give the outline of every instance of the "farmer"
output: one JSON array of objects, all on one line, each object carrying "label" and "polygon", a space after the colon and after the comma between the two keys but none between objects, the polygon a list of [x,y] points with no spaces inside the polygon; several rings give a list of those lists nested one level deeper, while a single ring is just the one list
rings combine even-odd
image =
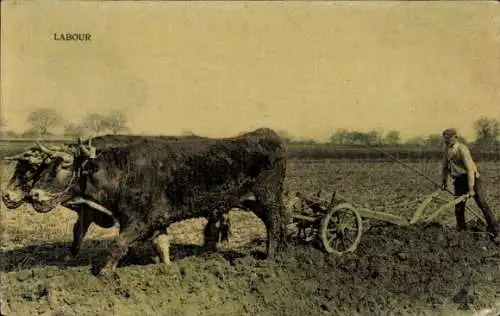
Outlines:
[{"label": "farmer", "polygon": [[[495,241],[499,241],[499,225],[484,197],[481,178],[476,165],[467,146],[459,141],[457,136],[457,132],[455,128],[450,128],[443,131],[442,135],[445,146],[442,174],[442,186],[443,190],[447,190],[447,184],[448,174],[452,177],[456,196],[467,194],[471,197],[473,196],[477,204],[482,211],[486,220],[489,232],[496,236]],[[455,207],[455,213],[458,230],[466,230],[465,215],[465,207],[466,201],[458,203]]]}]

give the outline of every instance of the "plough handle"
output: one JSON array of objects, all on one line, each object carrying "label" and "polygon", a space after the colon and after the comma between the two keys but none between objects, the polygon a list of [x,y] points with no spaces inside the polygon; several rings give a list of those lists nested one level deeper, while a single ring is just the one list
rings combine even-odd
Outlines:
[{"label": "plough handle", "polygon": [[[425,219],[426,222],[429,223],[436,218],[445,210],[456,205],[457,204],[462,202],[465,201],[471,197],[469,194],[465,194],[458,197],[442,206],[436,211]],[[478,214],[473,210],[470,212],[485,224],[485,220]]]},{"label": "plough handle", "polygon": [[336,190],[333,190],[331,199],[329,204],[327,210],[331,210],[334,206],[334,202],[336,194]]},{"label": "plough handle", "polygon": [[[378,148],[369,146],[370,145],[363,145],[366,147],[373,149],[378,152],[381,153],[386,156],[395,161],[408,168],[422,176],[434,184],[438,187],[439,187],[444,191],[455,197],[455,194],[450,190],[441,188],[441,184],[440,184],[435,180],[434,179],[415,168],[395,157]],[[485,222],[485,220],[481,217],[480,216],[475,210],[468,206],[466,206],[466,209],[472,213],[479,219]]]}]

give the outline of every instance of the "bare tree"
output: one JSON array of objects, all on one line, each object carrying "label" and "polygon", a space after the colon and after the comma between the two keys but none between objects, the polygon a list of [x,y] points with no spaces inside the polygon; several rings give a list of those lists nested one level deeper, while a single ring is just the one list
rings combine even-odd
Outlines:
[{"label": "bare tree", "polygon": [[112,111],[105,117],[104,124],[105,129],[111,131],[113,135],[114,134],[117,134],[121,132],[126,132],[130,130],[127,126],[127,120],[125,114],[121,111],[117,110],[113,110],[115,111]]},{"label": "bare tree", "polygon": [[338,129],[335,133],[330,136],[329,141],[330,143],[335,144],[345,144],[349,142],[350,140],[350,132],[346,129]]},{"label": "bare tree", "polygon": [[107,129],[107,117],[97,113],[90,113],[83,118],[81,125],[83,128],[97,135],[101,133]]},{"label": "bare tree", "polygon": [[362,133],[364,136],[364,140],[362,140],[363,143],[368,144],[372,144],[372,145],[376,144],[380,144],[382,142],[383,136],[382,138],[383,131],[379,129],[373,129],[366,133]]},{"label": "bare tree", "polygon": [[401,141],[400,132],[395,130],[390,130],[386,135],[383,140],[384,143],[388,145],[396,145],[401,143]]},{"label": "bare tree", "polygon": [[354,145],[373,145],[381,143],[381,136],[382,134],[380,130],[373,129],[367,132],[353,131],[349,131],[345,129],[339,129],[333,134],[329,137],[329,142],[333,144]]},{"label": "bare tree", "polygon": [[85,128],[81,125],[79,125],[74,123],[70,123],[64,126],[64,135],[69,136],[77,137],[85,135],[84,134],[84,132]]},{"label": "bare tree", "polygon": [[422,146],[422,147],[426,145],[426,138],[423,136],[416,136],[411,138],[406,141],[406,144],[413,146]]},{"label": "bare tree", "polygon": [[427,147],[440,148],[444,146],[444,142],[441,134],[432,134],[427,136],[425,142]]},{"label": "bare tree", "polygon": [[476,143],[482,146],[492,146],[497,144],[499,140],[500,136],[500,122],[496,119],[491,119],[483,117],[474,122],[474,129],[476,133]]},{"label": "bare tree", "polygon": [[30,126],[29,130],[36,134],[43,136],[49,134],[49,130],[59,125],[62,118],[60,114],[55,110],[51,108],[39,108],[34,110],[28,115],[27,122]]},{"label": "bare tree", "polygon": [[[443,138],[441,134],[430,134],[432,135],[428,135],[425,139],[425,144],[427,147],[436,148],[441,148],[445,145],[444,144]],[[458,138],[459,141],[467,145],[467,141],[463,136],[459,135]]]}]

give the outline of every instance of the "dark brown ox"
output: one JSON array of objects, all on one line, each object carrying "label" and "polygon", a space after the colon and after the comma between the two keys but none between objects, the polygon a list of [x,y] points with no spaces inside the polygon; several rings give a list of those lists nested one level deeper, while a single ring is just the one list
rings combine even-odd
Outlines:
[{"label": "dark brown ox", "polygon": [[[110,209],[121,226],[117,244],[104,262],[94,267],[95,274],[113,271],[130,246],[141,240],[152,239],[162,262],[169,263],[169,247],[165,232],[172,223],[195,217],[219,218],[218,212],[226,213],[234,207],[252,211],[265,223],[267,230],[267,258],[275,258],[285,247],[288,216],[283,203],[282,196],[286,170],[286,152],[283,142],[275,132],[269,129],[260,129],[236,137],[220,139],[196,139],[178,142],[158,142],[146,140],[131,145],[103,150],[93,159],[89,159],[84,149],[70,161],[62,158],[54,159],[44,171],[30,193],[34,209],[40,212],[48,212],[58,205],[79,196]],[[243,200],[250,194],[254,196],[256,200]]]},{"label": "dark brown ox", "polygon": [[[7,208],[15,210],[27,202],[27,195],[31,190],[33,185],[39,178],[42,171],[49,166],[53,158],[58,156],[63,159],[67,157],[72,160],[74,153],[82,143],[77,144],[64,144],[62,148],[57,146],[46,147],[39,144],[18,155],[4,158],[4,160],[17,162],[13,173],[6,187],[2,192],[2,199]],[[79,198],[62,203],[63,206],[77,213],[79,217],[73,226],[73,240],[70,249],[72,256],[76,257],[80,250],[83,239],[91,224],[94,223],[102,228],[110,228],[114,226],[115,221],[110,211],[95,203]],[[172,142],[184,141],[192,139],[202,139],[197,136],[149,136],[127,135],[106,135],[93,138],[84,142],[92,144],[98,153],[103,149],[128,145],[148,138],[153,141]],[[228,230],[229,224],[225,218],[210,219],[205,230],[205,246],[213,250],[217,245],[210,240],[217,239],[227,241],[227,234],[219,238],[208,234],[224,234],[224,230]],[[63,147],[68,153],[64,153]]]}]

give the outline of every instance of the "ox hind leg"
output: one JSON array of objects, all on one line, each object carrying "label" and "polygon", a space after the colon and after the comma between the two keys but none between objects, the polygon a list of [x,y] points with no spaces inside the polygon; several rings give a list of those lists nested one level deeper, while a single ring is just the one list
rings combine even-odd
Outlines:
[{"label": "ox hind leg", "polygon": [[168,265],[170,264],[170,238],[168,235],[167,229],[162,229],[154,238],[153,236],[152,243],[154,248],[160,260],[163,264]]},{"label": "ox hind leg", "polygon": [[267,258],[271,259],[276,258],[279,254],[285,250],[287,237],[287,225],[289,221],[287,212],[282,199],[282,184],[277,181],[261,181],[254,189],[255,201],[247,200],[242,203],[244,207],[249,209],[255,213],[264,223],[266,227],[267,233],[266,252]]}]

